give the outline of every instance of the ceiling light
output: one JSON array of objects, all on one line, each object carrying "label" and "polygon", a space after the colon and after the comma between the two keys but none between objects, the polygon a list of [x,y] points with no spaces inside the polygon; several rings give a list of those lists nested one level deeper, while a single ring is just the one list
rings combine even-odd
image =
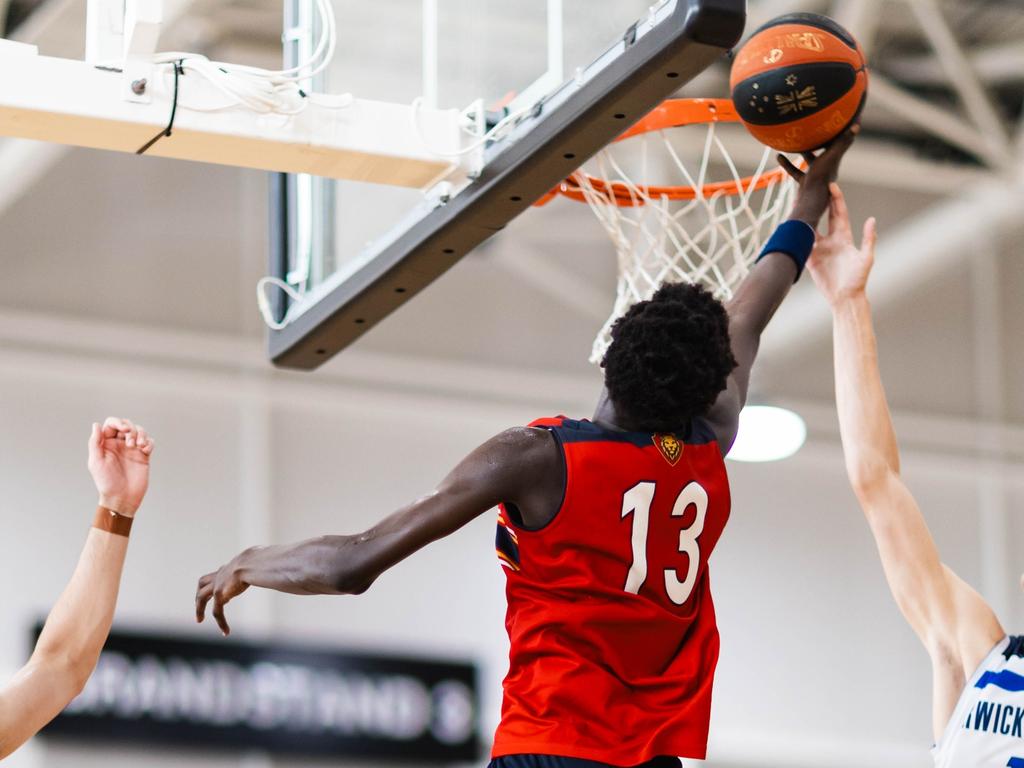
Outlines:
[{"label": "ceiling light", "polygon": [[747,406],[740,413],[737,439],[726,458],[737,461],[752,462],[778,461],[790,457],[800,449],[806,440],[806,425],[802,418],[794,412],[783,408],[764,406]]}]

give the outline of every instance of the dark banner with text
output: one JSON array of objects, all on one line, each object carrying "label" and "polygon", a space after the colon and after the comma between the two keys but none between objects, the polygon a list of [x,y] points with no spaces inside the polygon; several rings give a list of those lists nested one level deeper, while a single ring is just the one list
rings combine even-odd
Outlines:
[{"label": "dark banner with text", "polygon": [[473,761],[479,757],[477,676],[473,665],[363,653],[344,653],[289,646],[200,641],[152,634],[112,632],[96,669],[82,694],[42,732],[44,736],[109,741],[323,756],[396,759],[437,762]]}]

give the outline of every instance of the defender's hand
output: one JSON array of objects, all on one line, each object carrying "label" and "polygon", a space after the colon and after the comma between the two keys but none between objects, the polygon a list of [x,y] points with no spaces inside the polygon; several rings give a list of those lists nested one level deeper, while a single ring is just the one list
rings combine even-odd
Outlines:
[{"label": "defender's hand", "polygon": [[846,202],[838,184],[830,184],[831,200],[829,207],[829,230],[826,235],[818,237],[808,265],[809,270],[815,283],[832,307],[845,298],[863,293],[874,261],[874,254],[877,235],[875,218],[870,218],[865,222],[861,246],[858,248],[854,242]]},{"label": "defender's hand", "polygon": [[815,229],[830,203],[829,185],[837,180],[840,163],[847,150],[851,147],[859,129],[859,125],[854,125],[838,137],[820,154],[815,156],[813,152],[802,153],[808,165],[806,171],[799,170],[788,158],[781,154],[776,157],[783,168],[799,184],[799,190],[790,218],[803,221]]},{"label": "defender's hand", "polygon": [[101,425],[94,423],[88,445],[88,467],[100,497],[99,504],[126,516],[133,517],[148,489],[150,457],[155,444],[143,428],[126,419],[110,417]]},{"label": "defender's hand", "polygon": [[205,611],[208,601],[213,600],[212,614],[223,635],[228,636],[231,630],[225,618],[224,608],[227,603],[247,590],[251,586],[240,578],[240,562],[247,553],[243,552],[217,571],[202,576],[198,583],[195,602],[197,623],[202,623],[205,618]]}]

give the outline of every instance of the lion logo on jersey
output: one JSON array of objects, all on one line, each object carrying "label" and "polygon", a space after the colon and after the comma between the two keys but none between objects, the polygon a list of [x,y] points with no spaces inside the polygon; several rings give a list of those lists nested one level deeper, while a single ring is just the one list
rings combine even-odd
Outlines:
[{"label": "lion logo on jersey", "polygon": [[682,455],[683,445],[677,438],[672,435],[654,434],[653,441],[663,456],[669,464],[674,466]]}]

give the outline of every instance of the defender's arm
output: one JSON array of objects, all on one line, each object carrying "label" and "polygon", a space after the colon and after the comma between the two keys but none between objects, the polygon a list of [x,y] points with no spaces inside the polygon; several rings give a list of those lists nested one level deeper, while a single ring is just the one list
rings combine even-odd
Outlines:
[{"label": "defender's arm", "polygon": [[[0,760],[8,756],[63,710],[72,699],[80,693],[94,668],[111,627],[128,541],[127,537],[92,528],[89,533],[75,572],[48,617],[30,660],[0,692]],[[141,502],[148,484],[148,464],[153,445],[144,431],[126,420],[108,419],[102,428],[95,424],[89,443],[89,467],[100,493],[100,505],[132,517]]]},{"label": "defender's arm", "polygon": [[8,756],[63,710],[82,690],[96,663],[111,626],[128,539],[94,528],[89,534],[77,568],[67,587],[51,611],[31,658],[0,693],[0,759]]},{"label": "defender's arm", "polygon": [[[738,365],[730,377],[726,388],[706,417],[716,433],[723,454],[728,453],[737,435],[739,414],[746,402],[751,372],[763,332],[800,274],[803,262],[810,250],[809,245],[802,255],[796,252],[801,245],[789,252],[768,252],[756,263],[728,306],[731,346]],[[813,233],[829,202],[828,184],[836,179],[842,157],[852,144],[858,130],[856,126],[839,137],[825,152],[816,157],[809,153],[804,154],[809,166],[805,174],[780,154],[779,162],[801,186],[789,222],[799,222],[810,228],[804,233],[797,228],[793,235],[809,237],[813,244]]]},{"label": "defender's arm", "polygon": [[878,368],[876,343],[868,300],[862,293],[841,300],[833,306],[836,397],[846,466],[851,485],[863,509],[876,540],[893,596],[907,620],[930,651],[955,643],[955,621],[954,600],[938,552],[919,508],[900,476],[900,462],[895,435]]},{"label": "defender's arm", "polygon": [[870,306],[864,290],[873,259],[875,236],[874,219],[866,222],[862,247],[854,247],[845,202],[837,186],[833,186],[829,236],[820,239],[810,266],[813,278],[832,306],[834,325],[834,351],[837,406],[846,465],[850,481],[874,535],[889,586],[901,611],[932,657],[935,684],[934,725],[937,739],[941,733],[967,678],[1004,633],[992,610],[982,598],[943,565],[921,511],[900,476],[900,461],[895,433],[880,376]]},{"label": "defender's arm", "polygon": [[324,536],[289,545],[256,547],[244,551],[225,566],[200,578],[196,596],[196,618],[202,623],[207,603],[213,601],[212,614],[225,636],[231,631],[224,617],[224,605],[253,585],[297,595],[362,593],[369,588],[379,575],[426,545],[448,535],[501,502],[512,502],[524,511],[541,508],[547,499],[559,497],[561,489],[560,465],[555,456],[557,446],[547,430],[531,428],[513,428],[498,435],[471,452],[431,493],[407,505],[362,534]]}]

